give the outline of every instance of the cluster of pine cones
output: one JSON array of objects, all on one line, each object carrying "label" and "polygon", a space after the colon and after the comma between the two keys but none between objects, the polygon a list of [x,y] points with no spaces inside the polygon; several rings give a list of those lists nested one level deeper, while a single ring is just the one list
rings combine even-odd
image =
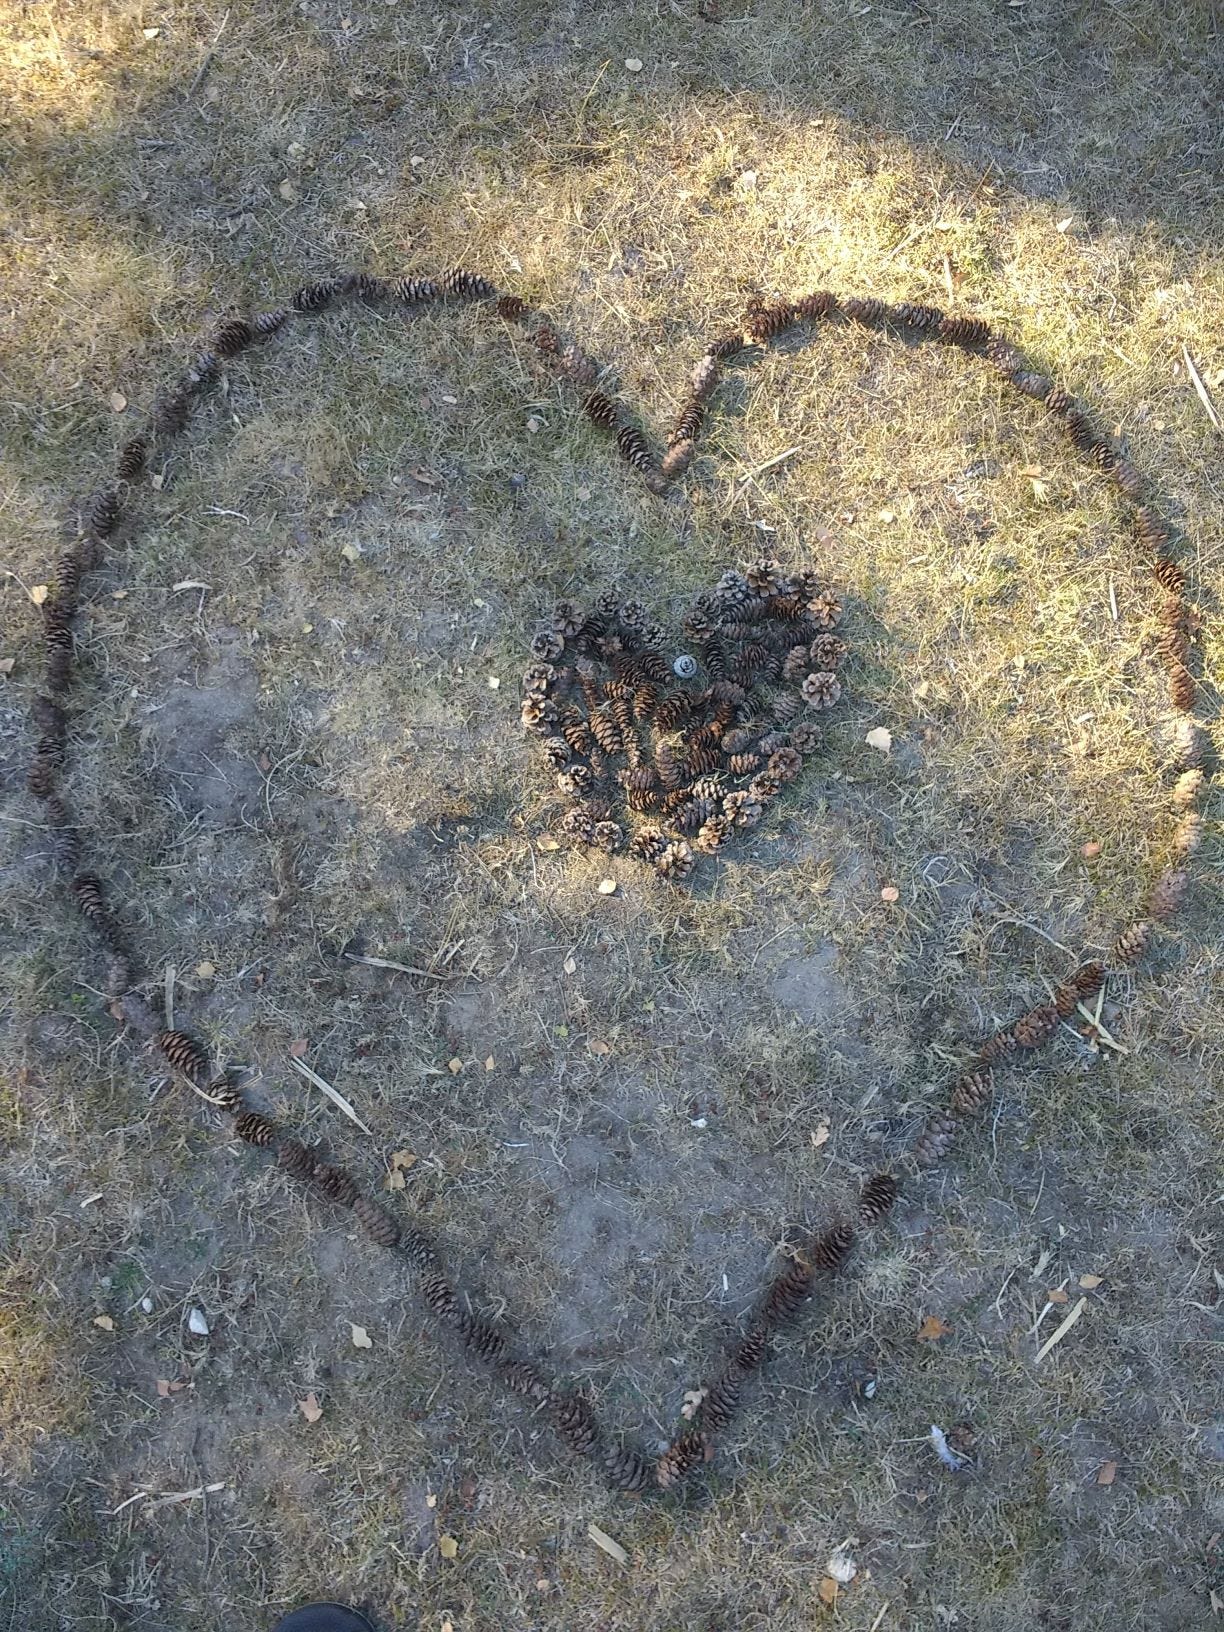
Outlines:
[{"label": "cluster of pine cones", "polygon": [[540,739],[560,791],[570,801],[560,819],[560,831],[574,842],[614,852],[626,847],[676,883],[692,874],[697,854],[717,854],[741,831],[752,827],[822,743],[821,715],[842,695],[838,671],[848,648],[836,631],[844,611],[839,597],[809,573],[786,575],[775,561],[761,558],[742,572],[728,570],[682,621],[687,651],[672,652],[664,629],[639,602],[604,596],[589,610],[563,600],[532,640],[533,661],[524,674],[521,716],[524,729]]}]

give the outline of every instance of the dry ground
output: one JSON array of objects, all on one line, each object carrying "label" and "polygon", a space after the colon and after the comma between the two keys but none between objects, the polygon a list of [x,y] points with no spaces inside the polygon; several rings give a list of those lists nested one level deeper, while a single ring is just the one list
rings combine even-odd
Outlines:
[{"label": "dry ground", "polygon": [[[1185,527],[1211,701],[1224,668],[1214,615],[1224,524],[1221,441],[1185,375],[1183,345],[1224,400],[1220,21],[1210,5],[963,4],[563,8],[48,0],[0,18],[4,566],[2,688],[5,1043],[0,1079],[0,1592],[14,1628],[257,1628],[303,1595],[345,1594],[406,1628],[1183,1628],[1209,1624],[1220,1579],[1219,1082],[1224,1043],[1218,842],[1208,842],[1191,912],[1116,1012],[1117,1053],[1064,1033],[1039,1068],[1010,1078],[997,1118],[936,1178],[912,1183],[884,1240],[785,1347],[714,1468],[679,1502],[617,1500],[431,1333],[381,1260],[216,1128],[107,1017],[88,944],[53,882],[38,811],[20,790],[40,654],[32,603],[70,508],[215,314],[268,303],[305,273],[474,263],[545,304],[664,425],[703,338],[755,293],[819,286],[946,300],[997,319],[1119,424]],[[793,1224],[828,1217],[943,1092],[961,1038],[1015,1013],[1126,916],[1167,847],[1149,594],[1111,501],[1044,422],[971,361],[834,331],[732,378],[685,492],[653,500],[488,312],[325,316],[234,367],[91,586],[71,789],[154,975],[176,968],[179,1012],[230,1056],[260,1068],[268,1101],[377,1182],[396,1150],[416,1153],[399,1205],[424,1216],[466,1279],[627,1431],[660,1440]],[[633,863],[538,849],[550,794],[516,722],[516,677],[534,618],[556,595],[621,586],[668,612],[764,539],[789,563],[817,561],[848,589],[855,656],[827,762],[691,893],[667,893]],[[1047,1294],[1099,1276],[1079,1325],[1038,1365]],[[291,1040],[358,1105],[369,1139],[286,1069]],[[931,1422],[973,1431],[975,1465],[948,1475],[925,1439]],[[848,1537],[861,1574],[831,1610],[817,1596],[825,1559]],[[352,963],[345,949],[433,968],[427,982]],[[217,1483],[212,1496],[152,1510],[131,1495]],[[593,1519],[629,1551],[622,1568],[586,1539]],[[888,759],[863,744],[879,723],[895,738]]]}]

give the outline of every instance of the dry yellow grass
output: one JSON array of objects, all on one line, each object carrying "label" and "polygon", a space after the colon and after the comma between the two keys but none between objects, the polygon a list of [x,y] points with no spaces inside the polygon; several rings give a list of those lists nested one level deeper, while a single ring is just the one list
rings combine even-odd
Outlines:
[{"label": "dry yellow grass", "polygon": [[[435,1228],[460,1274],[628,1432],[660,1440],[757,1285],[789,1222],[823,1218],[939,1097],[958,1042],[1035,1000],[1081,948],[1099,949],[1137,901],[1168,846],[1150,593],[1112,502],[1045,421],[969,360],[836,330],[731,375],[684,491],[654,500],[488,312],[327,315],[233,366],[93,583],[70,789],[153,972],[176,966],[180,1010],[226,1054],[259,1066],[270,1103],[371,1176],[400,1148],[417,1153],[401,1202]],[[1221,1419],[1213,1360],[1223,1039],[1218,841],[1208,840],[1190,913],[1113,1021],[1125,1054],[1092,1053],[1066,1032],[1037,1069],[1010,1077],[999,1116],[935,1179],[913,1187],[884,1243],[784,1347],[710,1474],[684,1502],[634,1506],[603,1493],[526,1413],[434,1341],[383,1265],[159,1079],[102,1010],[87,942],[53,883],[36,806],[15,791],[1,827],[6,1038],[0,1087],[0,1591],[24,1628],[256,1626],[304,1595],[351,1595],[405,1627],[877,1628],[1177,1628],[1209,1624],[1219,1573]],[[995,319],[1128,437],[1184,528],[1209,703],[1224,671],[1214,612],[1224,526],[1219,437],[1184,372],[1183,346],[1224,401],[1218,15],[1209,5],[756,8],[434,12],[417,6],[53,4],[0,19],[4,607],[0,755],[19,789],[39,653],[33,604],[69,510],[214,316],[267,303],[312,273],[472,264],[530,295],[599,358],[656,431],[668,423],[703,340],[755,294],[830,287],[948,303]],[[631,864],[533,848],[552,795],[515,719],[516,678],[533,621],[555,596],[620,586],[668,614],[765,539],[788,565],[815,559],[848,589],[854,661],[828,764],[690,894],[666,894]],[[1102,1277],[1076,1330],[1037,1365],[1045,1293]],[[286,1069],[295,1037],[375,1131],[361,1136]],[[945,1474],[925,1438],[932,1421],[976,1434],[975,1471]],[[862,1573],[830,1612],[816,1595],[826,1558],[849,1535]],[[426,983],[345,961],[349,948],[454,974]],[[129,1496],[217,1482],[224,1492],[149,1512]],[[586,1538],[593,1519],[630,1552],[622,1570]],[[935,1344],[914,1335],[932,1312],[953,1329]],[[887,760],[862,740],[879,723],[895,737]],[[308,1426],[294,1403],[314,1389],[325,1415]],[[189,1308],[208,1312],[211,1339],[187,1334]]]}]

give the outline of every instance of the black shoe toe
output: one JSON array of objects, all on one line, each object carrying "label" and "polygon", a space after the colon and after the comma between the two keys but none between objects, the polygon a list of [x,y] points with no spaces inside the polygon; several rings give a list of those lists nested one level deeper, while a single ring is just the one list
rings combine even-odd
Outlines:
[{"label": "black shoe toe", "polygon": [[291,1612],[276,1623],[270,1632],[375,1632],[373,1625],[364,1615],[354,1609],[333,1603],[322,1602],[307,1605]]}]

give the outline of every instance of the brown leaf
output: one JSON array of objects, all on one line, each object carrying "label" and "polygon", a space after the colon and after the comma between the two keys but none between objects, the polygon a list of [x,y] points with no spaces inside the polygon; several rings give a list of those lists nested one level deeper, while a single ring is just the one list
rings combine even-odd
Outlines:
[{"label": "brown leaf", "polygon": [[937,1341],[952,1330],[938,1315],[929,1315],[924,1318],[917,1332],[917,1341]]},{"label": "brown leaf", "polygon": [[7,677],[12,674],[15,664],[15,659],[9,657],[0,660],[0,675]]},{"label": "brown leaf", "polygon": [[598,892],[603,895],[611,895],[617,892],[617,880],[610,878],[606,878],[601,880],[598,886]]},{"label": "brown leaf", "polygon": [[304,1038],[298,1038],[290,1042],[288,1051],[291,1057],[298,1058],[304,1058],[308,1051],[309,1046],[308,1039]]},{"label": "brown leaf", "polygon": [[93,1324],[106,1332],[113,1332],[115,1328],[113,1319],[107,1315],[99,1315],[93,1318]]},{"label": "brown leaf", "polygon": [[1093,1274],[1086,1274],[1080,1277],[1078,1284],[1082,1290],[1094,1290],[1103,1284],[1103,1278]]},{"label": "brown leaf", "polygon": [[1102,848],[1101,841],[1086,841],[1081,848],[1082,855],[1087,859],[1094,859],[1100,855]]},{"label": "brown leaf", "polygon": [[888,885],[881,889],[880,894],[883,901],[890,903],[894,903],[898,901],[900,892],[896,886]]},{"label": "brown leaf", "polygon": [[834,1604],[838,1596],[839,1588],[837,1581],[830,1576],[824,1576],[819,1583],[818,1592],[823,1603],[830,1606]]},{"label": "brown leaf", "polygon": [[458,1056],[451,1058],[448,1062],[448,1068],[452,1075],[457,1075],[463,1071],[463,1061]]},{"label": "brown leaf", "polygon": [[445,1560],[452,1560],[456,1558],[459,1548],[457,1540],[449,1534],[443,1534],[438,1541],[438,1551]]},{"label": "brown leaf", "polygon": [[438,485],[440,479],[423,466],[416,466],[409,471],[410,478],[423,485],[430,486]]},{"label": "brown leaf", "polygon": [[1116,1476],[1118,1465],[1116,1461],[1107,1460],[1101,1467],[1098,1473],[1096,1483],[1100,1486],[1108,1487],[1113,1483]]},{"label": "brown leaf", "polygon": [[608,1056],[611,1052],[611,1046],[608,1042],[598,1039],[591,1039],[588,1043],[589,1052],[601,1056]]},{"label": "brown leaf", "polygon": [[313,1424],[320,1420],[324,1413],[315,1391],[310,1391],[305,1398],[297,1401],[298,1408],[308,1424]]},{"label": "brown leaf", "polygon": [[108,401],[111,410],[116,413],[121,413],[127,408],[127,397],[120,391],[116,389],[109,394]]},{"label": "brown leaf", "polygon": [[39,584],[31,587],[29,591],[29,597],[35,605],[40,606],[46,602],[49,592],[49,587],[45,584]]},{"label": "brown leaf", "polygon": [[417,1163],[417,1155],[410,1149],[405,1148],[392,1152],[390,1159],[392,1170],[407,1170]]},{"label": "brown leaf", "polygon": [[1066,1304],[1069,1300],[1069,1296],[1067,1292],[1060,1288],[1054,1288],[1047,1291],[1047,1301],[1052,1304],[1059,1305]]}]

